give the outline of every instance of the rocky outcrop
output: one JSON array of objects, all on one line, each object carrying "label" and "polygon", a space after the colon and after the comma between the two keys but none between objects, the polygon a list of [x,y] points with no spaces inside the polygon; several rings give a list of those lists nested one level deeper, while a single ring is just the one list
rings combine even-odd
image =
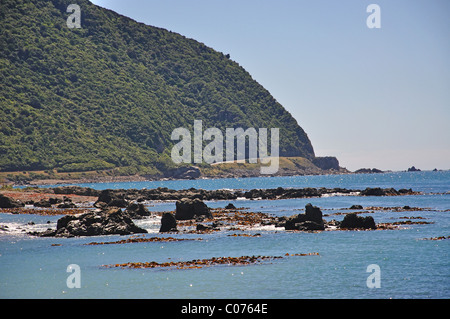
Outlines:
[{"label": "rocky outcrop", "polygon": [[366,188],[366,190],[338,188],[285,188],[281,187],[270,189],[253,189],[245,191],[241,190],[231,190],[227,189],[211,190],[198,189],[192,188],[180,190],[169,189],[166,187],[160,187],[153,189],[110,189],[102,190],[94,206],[99,208],[112,207],[120,207],[124,208],[128,206],[129,202],[136,201],[141,202],[147,200],[180,200],[184,198],[193,199],[197,198],[201,200],[235,200],[241,197],[249,199],[274,199],[319,197],[329,194],[352,194],[356,195],[359,193],[363,196],[391,196],[398,195],[419,194],[409,189],[404,189],[396,190],[392,188],[388,189],[374,188]]},{"label": "rocky outcrop", "polygon": [[383,189],[378,187],[376,188],[365,188],[367,189],[361,191],[360,194],[362,196],[394,196],[405,195],[416,194],[418,193],[412,191],[412,189],[402,189],[396,190],[393,188],[389,188]]},{"label": "rocky outcrop", "polygon": [[226,205],[225,208],[226,209],[231,210],[232,209],[236,209],[235,205],[232,203],[230,203]]},{"label": "rocky outcrop", "polygon": [[310,203],[305,206],[305,213],[291,216],[286,219],[285,224],[285,229],[288,230],[325,230],[325,224],[322,218],[322,213],[319,207],[314,206]]},{"label": "rocky outcrop", "polygon": [[379,169],[375,168],[362,168],[357,170],[353,173],[360,174],[370,174],[383,173],[383,171]]},{"label": "rocky outcrop", "polygon": [[350,213],[346,215],[345,216],[343,220],[340,224],[340,228],[343,229],[376,229],[376,225],[372,216],[368,216],[364,217],[359,216],[355,213]]},{"label": "rocky outcrop", "polygon": [[190,166],[188,167],[181,167],[171,170],[164,172],[164,176],[166,177],[170,177],[176,179],[195,179],[201,176],[201,172],[199,168],[195,166]]},{"label": "rocky outcrop", "polygon": [[169,213],[164,213],[161,219],[161,226],[159,232],[177,232],[177,222],[173,214]]},{"label": "rocky outcrop", "polygon": [[201,217],[202,216],[208,218],[213,218],[209,208],[204,202],[197,198],[194,199],[184,198],[177,201],[176,204],[176,211],[175,218],[178,220],[184,220],[193,219],[197,217]]},{"label": "rocky outcrop", "polygon": [[339,171],[340,167],[339,166],[339,162],[336,157],[326,156],[328,157],[315,157],[312,161],[314,165],[324,170],[334,170]]},{"label": "rocky outcrop", "polygon": [[117,207],[124,208],[128,206],[128,202],[125,199],[125,195],[126,193],[122,190],[117,190],[107,189],[102,191],[101,192],[97,200],[94,204],[95,207],[102,208],[109,206],[110,207]]},{"label": "rocky outcrop", "polygon": [[15,200],[9,197],[2,194],[0,194],[0,208],[13,208],[24,207],[25,205],[24,203],[18,200]]},{"label": "rocky outcrop", "polygon": [[129,216],[119,208],[111,208],[111,209],[98,212],[88,212],[78,215],[65,215],[57,221],[57,226],[56,230],[49,230],[35,234],[42,237],[63,237],[86,236],[111,235],[113,234],[126,235],[136,233],[147,233],[147,231],[135,225]]},{"label": "rocky outcrop", "polygon": [[86,187],[74,186],[62,186],[60,187],[56,187],[48,189],[48,190],[52,190],[54,194],[69,194],[85,196],[98,196],[102,192],[101,191]]},{"label": "rocky outcrop", "polygon": [[63,197],[62,204],[61,202],[58,206],[57,204],[57,208],[75,208],[76,206],[75,202],[74,204],[71,198],[64,196]]},{"label": "rocky outcrop", "polygon": [[128,205],[125,211],[130,218],[135,219],[141,219],[143,218],[151,215],[151,213],[143,204],[139,203],[133,203]]}]

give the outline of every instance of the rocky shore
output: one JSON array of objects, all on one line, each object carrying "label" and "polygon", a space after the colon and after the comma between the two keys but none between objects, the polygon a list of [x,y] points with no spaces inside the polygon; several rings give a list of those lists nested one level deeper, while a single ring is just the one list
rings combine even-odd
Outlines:
[{"label": "rocky shore", "polygon": [[[0,193],[0,206],[1,212],[42,214],[43,215],[65,215],[58,220],[56,229],[49,229],[43,232],[29,234],[45,237],[93,236],[115,234],[123,235],[144,233],[148,231],[136,226],[132,221],[160,214],[160,233],[171,232],[201,233],[223,230],[241,230],[247,227],[264,226],[291,231],[317,231],[347,229],[380,229],[393,228],[401,223],[388,225],[377,225],[371,216],[359,217],[357,212],[348,212],[342,221],[326,221],[320,208],[309,204],[305,206],[304,213],[288,216],[275,217],[268,214],[237,209],[231,202],[224,208],[210,209],[203,200],[266,199],[306,198],[337,194],[359,196],[393,196],[418,194],[410,189],[376,188],[367,188],[363,190],[336,188],[288,188],[240,190],[214,190],[210,191],[201,189],[173,190],[166,188],[148,189],[107,189],[102,191],[78,186],[67,186],[48,189],[36,189],[36,193],[28,193],[29,199],[21,191]],[[165,200],[175,200],[176,211],[152,214],[144,205],[144,201],[163,201]],[[351,210],[363,210],[361,205],[352,205]],[[406,206],[399,209],[415,211],[412,207]],[[402,223],[419,223],[410,220]]]},{"label": "rocky shore", "polygon": [[296,198],[319,197],[326,195],[341,194],[345,195],[366,196],[389,196],[412,195],[421,194],[410,189],[378,188],[352,189],[338,188],[286,188],[280,187],[272,189],[230,190],[226,189],[214,190],[208,190],[192,188],[181,190],[175,190],[164,187],[160,187],[153,189],[108,189],[100,191],[91,188],[75,186],[58,187],[43,189],[44,192],[56,194],[71,194],[87,196],[98,196],[98,202],[103,202],[107,204],[112,200],[124,200],[128,201],[133,200],[139,201],[150,200],[179,200],[183,198],[206,200],[234,200],[239,198],[254,199],[277,199]]}]

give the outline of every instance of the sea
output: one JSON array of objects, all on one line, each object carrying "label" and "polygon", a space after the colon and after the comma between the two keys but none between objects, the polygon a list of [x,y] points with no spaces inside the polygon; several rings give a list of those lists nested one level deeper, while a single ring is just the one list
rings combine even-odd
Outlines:
[{"label": "sea", "polygon": [[[450,295],[450,171],[424,171],[367,174],[183,180],[77,184],[97,189],[118,188],[147,188],[166,187],[173,189],[201,188],[206,189],[245,189],[288,187],[316,187],[358,189],[369,187],[396,188],[409,188],[422,194],[402,196],[345,196],[341,194],[331,194],[325,197],[275,200],[258,200],[206,201],[208,207],[221,208],[231,203],[250,212],[262,212],[277,216],[289,216],[303,212],[306,204],[310,203],[321,208],[326,220],[341,220],[353,204],[371,208],[360,216],[372,216],[376,223],[389,223],[408,220],[428,222],[402,225],[394,230],[298,232],[272,226],[259,225],[243,230],[231,230],[202,234],[172,233],[159,235],[160,217],[155,215],[134,222],[148,231],[143,237],[170,237],[201,240],[166,242],[149,242],[103,245],[85,245],[85,243],[115,241],[132,237],[118,235],[70,238],[42,238],[30,236],[26,232],[55,228],[59,216],[48,216],[0,213],[0,226],[9,231],[0,231],[0,298],[127,298],[200,299],[204,298],[263,299],[343,298],[448,299]],[[132,262],[154,262],[185,261],[218,257],[254,256],[283,256],[248,265],[217,265],[196,269],[156,268],[135,269],[127,268],[109,268],[104,265]],[[174,211],[176,202],[149,202],[144,203],[151,212]],[[394,209],[409,206],[411,211]],[[229,236],[234,234],[243,234],[259,236]],[[440,237],[445,239],[431,240]]]}]

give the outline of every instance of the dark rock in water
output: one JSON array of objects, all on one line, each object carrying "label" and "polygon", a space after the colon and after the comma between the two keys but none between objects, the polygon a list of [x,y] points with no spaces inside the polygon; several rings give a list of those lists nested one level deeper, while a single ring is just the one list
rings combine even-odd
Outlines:
[{"label": "dark rock in water", "polygon": [[46,199],[41,199],[40,201],[36,202],[33,204],[35,207],[48,208],[52,207],[52,205],[50,201]]},{"label": "dark rock in water", "polygon": [[96,212],[89,212],[78,215],[68,215],[64,216],[57,221],[57,226],[56,230],[48,230],[37,235],[43,237],[47,237],[51,236],[60,237],[87,236],[108,235],[113,234],[126,235],[134,233],[147,233],[147,231],[135,225],[126,213],[125,215],[120,208],[113,208],[106,211]]},{"label": "dark rock in water", "polygon": [[226,209],[236,209],[235,205],[231,203],[230,203],[226,205],[225,208]]},{"label": "dark rock in water", "polygon": [[351,209],[358,210],[363,209],[363,206],[361,205],[353,205],[349,208]]},{"label": "dark rock in water", "polygon": [[296,229],[299,230],[305,231],[320,230],[324,230],[324,225],[323,223],[319,223],[312,221],[305,221],[296,224]]},{"label": "dark rock in water", "polygon": [[101,191],[97,200],[94,204],[95,207],[103,208],[107,206],[124,208],[128,206],[128,202],[125,199],[125,194],[114,190],[108,189],[106,189]]},{"label": "dark rock in water", "polygon": [[383,189],[379,188],[366,188],[365,190],[361,191],[360,195],[365,196],[382,196],[386,195],[386,194]]},{"label": "dark rock in water", "polygon": [[86,187],[74,186],[62,186],[60,187],[56,187],[52,188],[54,194],[71,194],[85,196],[98,196],[102,192],[101,191]]},{"label": "dark rock in water", "polygon": [[413,191],[410,187],[410,189],[399,189],[398,192],[399,195],[414,194],[416,193],[414,192]]},{"label": "dark rock in water", "polygon": [[411,172],[422,171],[419,169],[415,168],[415,166],[411,166],[413,167],[407,168],[409,169],[406,171]]},{"label": "dark rock in water", "polygon": [[60,204],[56,207],[59,208],[65,209],[70,208],[75,208],[76,206],[77,205],[72,202],[65,202]]},{"label": "dark rock in water", "polygon": [[119,199],[114,199],[110,202],[108,203],[108,207],[113,207],[124,208],[128,206],[128,203],[125,199],[121,198],[117,198]]},{"label": "dark rock in water", "polygon": [[131,219],[140,219],[151,215],[150,211],[142,204],[137,204],[133,203],[129,205],[128,206],[125,211]]},{"label": "dark rock in water", "polygon": [[362,168],[357,170],[353,173],[362,174],[370,174],[379,173],[383,173],[383,171],[376,168],[371,168],[373,169],[367,168]]},{"label": "dark rock in water", "polygon": [[184,220],[193,219],[200,216],[204,216],[208,218],[213,218],[209,208],[204,202],[197,198],[193,199],[183,198],[176,202],[176,211],[175,218],[178,220]]},{"label": "dark rock in water", "polygon": [[369,188],[369,187],[359,193],[362,196],[382,196],[395,195],[399,195],[399,192],[396,190],[392,188],[383,189],[378,187],[376,188]]},{"label": "dark rock in water", "polygon": [[373,217],[369,216],[363,217],[358,216],[356,213],[351,213],[346,215],[340,225],[341,230],[342,229],[376,229],[376,225],[374,221]]},{"label": "dark rock in water", "polygon": [[62,203],[57,206],[57,208],[67,209],[68,208],[75,208],[76,206],[76,204],[72,202],[72,199],[66,196],[63,196]]},{"label": "dark rock in water", "polygon": [[286,218],[285,225],[285,230],[324,230],[325,228],[324,222],[322,218],[322,213],[319,207],[313,206],[310,203],[305,206],[305,214],[300,214],[291,216]]},{"label": "dark rock in water", "polygon": [[173,214],[169,213],[164,213],[161,219],[161,226],[159,232],[177,232],[177,222]]},{"label": "dark rock in water", "polygon": [[389,188],[383,189],[378,187],[376,188],[369,188],[369,187],[359,193],[362,196],[394,196],[402,194],[405,194],[409,192],[409,190],[408,189],[405,193],[401,193],[393,188]]},{"label": "dark rock in water", "polygon": [[308,203],[305,207],[305,215],[306,221],[310,221],[318,223],[323,223],[322,217],[322,213],[319,207],[315,206],[314,205],[313,207],[311,203]]},{"label": "dark rock in water", "polygon": [[214,227],[202,224],[197,224],[196,229],[198,231],[205,231],[212,230]]},{"label": "dark rock in water", "polygon": [[18,200],[15,200],[2,194],[0,194],[0,208],[13,208],[24,207],[25,205],[25,204]]}]

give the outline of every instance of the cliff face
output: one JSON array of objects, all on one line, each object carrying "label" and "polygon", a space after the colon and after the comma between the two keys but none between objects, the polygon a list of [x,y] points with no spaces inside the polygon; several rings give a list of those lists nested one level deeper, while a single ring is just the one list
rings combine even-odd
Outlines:
[{"label": "cliff face", "polygon": [[81,28],[70,29],[67,25],[69,0],[5,0],[0,3],[0,70],[2,78],[0,88],[0,171],[57,169],[61,171],[84,171],[128,166],[165,167],[173,142],[170,138],[171,132],[178,127],[192,128],[194,120],[203,120],[203,127],[216,127],[225,132],[225,128],[280,128],[280,156],[298,156],[314,159],[314,151],[308,136],[289,113],[237,63],[225,55],[196,41],[163,29],[142,24],[83,0],[77,1],[81,11]]}]

